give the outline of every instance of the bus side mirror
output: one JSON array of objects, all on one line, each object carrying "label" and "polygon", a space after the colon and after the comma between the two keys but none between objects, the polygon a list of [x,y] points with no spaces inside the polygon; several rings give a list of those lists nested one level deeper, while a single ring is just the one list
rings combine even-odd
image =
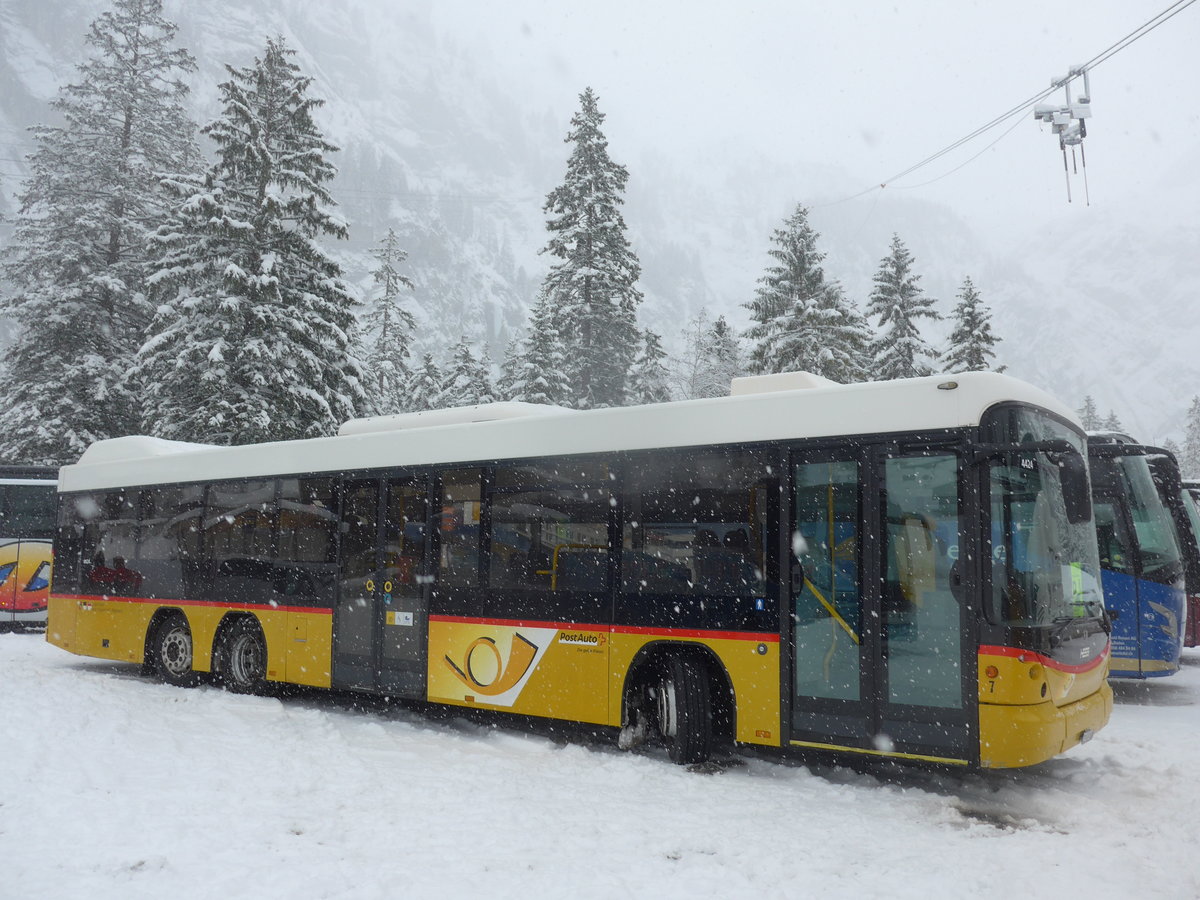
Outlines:
[{"label": "bus side mirror", "polygon": [[1069,523],[1076,524],[1089,521],[1092,516],[1091,495],[1086,464],[1083,455],[1072,447],[1050,456],[1058,466],[1060,471],[1066,515]]}]

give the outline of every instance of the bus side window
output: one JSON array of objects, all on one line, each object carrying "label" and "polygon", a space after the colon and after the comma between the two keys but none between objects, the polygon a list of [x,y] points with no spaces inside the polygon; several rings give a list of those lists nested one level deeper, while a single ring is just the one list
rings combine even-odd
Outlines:
[{"label": "bus side window", "polygon": [[607,467],[583,461],[562,460],[536,465],[498,468],[490,503],[490,562],[489,581],[490,587],[561,591],[601,592],[607,588],[609,552],[608,539],[608,520],[611,508]]},{"label": "bus side window", "polygon": [[460,469],[444,471],[442,478],[441,506],[436,517],[439,547],[439,582],[445,586],[472,587],[478,585],[479,553],[481,510],[481,469]]},{"label": "bus side window", "polygon": [[82,560],[84,524],[76,505],[76,496],[65,495],[59,505],[57,522],[58,522],[52,578],[53,590],[57,593],[78,593],[80,588],[80,565]]},{"label": "bus side window", "polygon": [[765,484],[769,475],[769,462],[752,451],[729,450],[684,457],[665,451],[635,463],[624,510],[622,570],[623,590],[630,593],[658,593],[750,597],[761,596],[765,589],[766,545],[767,541]]},{"label": "bus side window", "polygon": [[167,486],[142,491],[138,554],[136,567],[142,579],[141,592],[144,597],[163,599],[200,599],[195,592],[196,570],[199,565],[200,529],[203,506],[203,488],[196,486]]}]

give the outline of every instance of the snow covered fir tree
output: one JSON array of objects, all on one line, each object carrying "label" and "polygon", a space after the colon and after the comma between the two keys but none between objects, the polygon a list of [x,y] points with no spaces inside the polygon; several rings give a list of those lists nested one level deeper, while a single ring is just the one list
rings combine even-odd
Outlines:
[{"label": "snow covered fir tree", "polygon": [[[948,347],[942,358],[943,371],[950,372],[987,371],[992,370],[995,357],[995,346],[999,340],[992,332],[990,311],[982,302],[980,296],[971,279],[967,277],[963,281],[957,298],[958,302],[952,314],[954,324]],[[1003,366],[996,371],[1003,371]]]},{"label": "snow covered fir tree", "polygon": [[5,460],[49,464],[73,463],[92,441],[136,431],[139,402],[124,379],[153,311],[146,298],[147,233],[167,210],[168,198],[158,185],[158,173],[200,164],[192,123],[183,105],[189,88],[180,80],[197,67],[188,51],[174,46],[176,27],[163,17],[161,0],[117,0],[93,22],[86,39],[89,57],[78,66],[76,79],[62,88],[51,105],[64,124],[33,129],[36,150],[28,159],[30,175],[24,185],[13,240],[4,252],[3,273],[8,289],[0,300],[0,313],[16,322],[21,337],[5,354],[3,400],[7,418],[0,450]]},{"label": "snow covered fir tree", "polygon": [[919,284],[920,276],[912,272],[913,256],[898,236],[894,233],[888,255],[883,258],[873,280],[874,284],[867,308],[867,314],[878,318],[877,333],[871,345],[874,378],[885,380],[925,376],[934,373],[938,354],[920,334],[919,319],[935,321],[941,318],[934,308],[935,300],[925,295]]},{"label": "snow covered fir tree", "polygon": [[364,361],[371,409],[375,415],[392,414],[406,411],[409,403],[408,395],[412,374],[409,358],[416,325],[413,315],[402,303],[402,291],[414,289],[413,281],[397,270],[408,255],[399,245],[399,239],[394,229],[390,228],[374,254],[379,266],[372,273],[380,292],[373,310],[362,318],[363,330],[370,334]]},{"label": "snow covered fir tree", "polygon": [[816,247],[819,236],[809,223],[807,209],[801,204],[772,235],[769,254],[775,261],[761,277],[754,299],[745,304],[754,323],[745,334],[754,343],[749,357],[752,370],[761,374],[805,370],[842,383],[864,380],[867,374],[867,349],[870,336],[864,320],[848,301],[839,283],[826,278],[821,264],[826,255]]},{"label": "snow covered fir tree", "polygon": [[628,178],[627,169],[609,157],[607,140],[601,129],[605,116],[599,111],[596,96],[589,86],[580,96],[580,110],[573,116],[566,142],[573,145],[563,182],[550,192],[544,205],[550,237],[542,252],[555,260],[543,281],[543,289],[555,311],[556,326],[565,351],[564,360],[570,387],[565,403],[576,408],[615,407],[625,402],[629,372],[638,351],[640,333],[637,323],[637,310],[643,296],[637,285],[641,267],[626,235],[626,225],[620,211]]},{"label": "snow covered fir tree", "polygon": [[1183,477],[1191,479],[1200,479],[1200,394],[1192,398],[1186,417],[1183,443],[1179,457],[1179,462]]},{"label": "snow covered fir tree", "polygon": [[534,306],[530,316],[528,331],[522,350],[509,365],[512,371],[511,383],[505,396],[509,399],[549,405],[566,405],[571,389],[571,384],[567,374],[564,347],[558,330],[556,313],[547,293],[543,290]]},{"label": "snow covered fir tree", "polygon": [[667,402],[672,399],[669,383],[669,374],[665,363],[667,356],[662,347],[660,337],[652,331],[646,330],[642,332],[641,348],[630,370],[627,402],[632,405]]},{"label": "snow covered fir tree", "polygon": [[479,356],[473,354],[469,340],[464,336],[450,351],[446,372],[441,381],[441,388],[434,402],[434,408],[447,408],[490,403],[496,400],[489,372],[487,346],[483,347]]},{"label": "snow covered fir tree", "polygon": [[1102,420],[1100,416],[1094,399],[1091,395],[1087,395],[1082,406],[1077,411],[1081,423],[1085,430],[1090,431],[1099,430],[1102,424]]},{"label": "snow covered fir tree", "polygon": [[346,226],[331,210],[333,201],[326,186],[336,171],[326,157],[335,150],[313,121],[312,111],[324,101],[308,95],[312,78],[300,72],[282,38],[274,38],[250,68],[227,67],[230,78],[219,87],[223,113],[202,131],[217,144],[217,160],[201,179],[176,179],[173,184],[179,198],[172,220],[152,238],[156,255],[151,282],[159,307],[133,371],[146,414],[144,427],[160,437],[219,444],[239,444],[325,435],[364,410],[363,371],[350,352],[355,328],[355,300],[343,280],[341,267],[317,244],[321,236],[346,237]]}]

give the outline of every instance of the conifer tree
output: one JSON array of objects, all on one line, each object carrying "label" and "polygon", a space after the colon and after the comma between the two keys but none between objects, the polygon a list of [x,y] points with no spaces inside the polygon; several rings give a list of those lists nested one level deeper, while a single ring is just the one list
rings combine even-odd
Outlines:
[{"label": "conifer tree", "polygon": [[442,390],[438,398],[437,408],[448,408],[494,402],[495,397],[486,361],[488,356],[486,344],[479,359],[475,356],[467,339],[464,335],[450,351],[449,370],[442,380]]},{"label": "conifer tree", "polygon": [[548,295],[544,291],[532,309],[524,349],[516,364],[511,397],[515,400],[548,405],[567,405],[571,387],[566,371],[565,353],[557,327],[557,317]]},{"label": "conifer tree", "polygon": [[263,57],[247,68],[226,67],[231,78],[219,86],[223,113],[202,131],[217,143],[217,159],[200,182],[176,180],[180,201],[173,221],[153,238],[158,255],[152,280],[160,305],[134,372],[146,396],[147,426],[160,436],[222,444],[235,444],[326,435],[365,406],[362,370],[352,354],[355,303],[338,265],[317,243],[322,236],[346,238],[347,226],[330,210],[334,204],[326,185],[337,171],[325,156],[337,149],[324,138],[311,114],[324,102],[308,95],[312,79],[302,74],[282,38],[268,40]]},{"label": "conifer tree", "polygon": [[1108,415],[1103,422],[1101,426],[1102,430],[1107,431],[1124,432],[1124,427],[1119,418],[1114,411],[1110,410]]},{"label": "conifer tree", "polygon": [[425,411],[440,408],[440,400],[443,390],[443,380],[441,370],[430,353],[424,353],[420,367],[414,373],[409,390],[410,408],[414,411]]},{"label": "conifer tree", "polygon": [[821,264],[826,256],[815,245],[820,235],[809,225],[807,208],[799,204],[795,211],[772,236],[773,247],[767,252],[775,261],[759,279],[755,298],[746,305],[754,323],[745,336],[755,342],[750,358],[752,371],[763,374],[790,371],[808,371],[843,383],[865,379],[867,374],[866,357],[869,335],[865,322],[849,302],[837,281],[827,281]]},{"label": "conifer tree", "polygon": [[1181,456],[1179,461],[1183,475],[1188,478],[1195,478],[1200,477],[1200,395],[1194,396],[1187,415],[1184,440]]},{"label": "conifer tree", "polygon": [[508,341],[500,367],[500,373],[495,385],[495,393],[497,400],[503,401],[516,399],[514,393],[519,367],[521,363],[521,350],[519,338],[513,337]]},{"label": "conifer tree", "polygon": [[661,345],[661,338],[651,330],[643,330],[640,351],[631,368],[629,380],[628,401],[629,405],[636,405],[668,402],[671,398],[668,382],[668,371],[665,364],[666,354]]},{"label": "conifer tree", "polygon": [[412,375],[409,364],[409,348],[416,325],[413,315],[401,305],[400,296],[402,288],[414,289],[414,283],[396,269],[408,256],[399,246],[399,240],[394,230],[390,228],[374,254],[379,263],[372,275],[381,292],[373,311],[363,318],[363,325],[373,336],[368,348],[369,376],[374,414],[391,414],[405,411],[408,407],[407,391]]},{"label": "conifer tree", "polygon": [[73,462],[91,442],[137,430],[137,404],[122,382],[152,312],[145,295],[146,238],[167,210],[168,198],[159,186],[159,173],[199,164],[193,125],[183,107],[188,89],[181,79],[196,69],[189,52],[173,46],[176,27],[162,17],[162,0],[117,0],[92,23],[86,39],[90,57],[78,66],[78,79],[61,89],[52,106],[64,124],[33,128],[35,151],[29,158],[30,176],[24,185],[12,243],[5,249],[2,274],[11,289],[0,301],[0,313],[14,320],[21,337],[8,351],[0,395],[7,415],[0,450],[5,460],[57,464]]},{"label": "conifer tree", "polygon": [[596,94],[588,87],[580,97],[580,110],[573,116],[566,142],[573,145],[563,183],[550,192],[544,206],[550,238],[543,251],[556,259],[542,285],[557,313],[558,330],[567,352],[565,359],[570,386],[569,405],[578,408],[617,406],[625,401],[627,377],[637,351],[638,335],[635,312],[643,297],[636,286],[641,268],[626,236],[626,226],[620,211],[628,176],[627,168],[612,161],[601,126],[606,116],[598,110]]},{"label": "conifer tree", "polygon": [[918,283],[921,277],[912,272],[913,257],[898,236],[894,233],[888,256],[884,257],[874,278],[874,286],[867,309],[868,314],[879,318],[877,334],[871,346],[872,350],[874,376],[881,380],[915,377],[932,374],[938,353],[920,336],[918,320],[923,318],[935,321],[942,317],[934,310],[934,300],[926,296]]},{"label": "conifer tree", "polygon": [[957,297],[958,303],[953,312],[954,327],[950,339],[950,345],[942,359],[943,371],[950,372],[991,371],[995,355],[994,348],[998,340],[991,331],[990,310],[981,302],[979,294],[970,278],[965,277]]},{"label": "conifer tree", "polygon": [[1086,395],[1084,401],[1083,406],[1077,411],[1083,428],[1087,431],[1095,431],[1101,428],[1102,422],[1094,398],[1090,395]]},{"label": "conifer tree", "polygon": [[704,347],[704,354],[708,364],[704,370],[704,376],[699,383],[699,397],[729,396],[732,379],[746,374],[743,349],[739,337],[723,316],[719,316],[706,336]]}]

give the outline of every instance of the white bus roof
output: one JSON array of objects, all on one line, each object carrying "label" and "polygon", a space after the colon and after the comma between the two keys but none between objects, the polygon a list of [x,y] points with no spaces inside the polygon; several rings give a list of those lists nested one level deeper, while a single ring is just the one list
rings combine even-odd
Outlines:
[{"label": "white bus roof", "polygon": [[789,379],[777,376],[737,380],[735,396],[640,406],[581,411],[503,403],[503,411],[488,406],[349,422],[333,437],[229,447],[188,444],[137,435],[93,443],[77,463],[59,470],[59,491],[67,492],[121,487],[369,469],[394,468],[619,451],[935,430],[978,425],[985,411],[999,402],[1016,401],[1041,407],[1077,424],[1076,413],[1048,394],[1017,379],[993,373],[968,373],[841,386],[812,376]]}]

